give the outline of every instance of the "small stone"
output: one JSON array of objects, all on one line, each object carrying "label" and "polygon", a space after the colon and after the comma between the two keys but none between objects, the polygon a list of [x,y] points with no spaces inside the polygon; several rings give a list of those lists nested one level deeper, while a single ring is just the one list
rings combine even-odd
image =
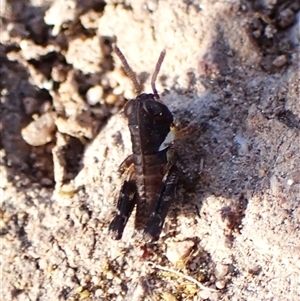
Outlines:
[{"label": "small stone", "polygon": [[53,135],[55,128],[54,118],[54,114],[53,112],[49,112],[44,114],[37,119],[33,121],[28,125],[24,128],[22,129],[21,134],[23,139],[30,145],[35,146],[39,146],[44,145],[48,143],[53,139],[54,135]]},{"label": "small stone", "polygon": [[87,224],[87,223],[90,219],[89,213],[85,211],[86,212],[83,212],[80,218],[80,223],[83,225]]},{"label": "small stone", "polygon": [[274,37],[274,33],[276,32],[274,28],[272,27],[274,26],[268,25],[267,25],[265,29],[264,34],[266,38],[271,39]]},{"label": "small stone", "polygon": [[277,57],[273,60],[272,65],[278,68],[282,67],[287,63],[287,59],[285,55],[281,55]]},{"label": "small stone", "polygon": [[118,96],[113,94],[109,94],[106,98],[105,101],[107,104],[112,105],[117,101],[118,97]]},{"label": "small stone", "polygon": [[274,175],[272,175],[270,179],[270,188],[273,195],[274,196],[278,196],[278,195],[280,191],[280,184],[277,177]]},{"label": "small stone", "polygon": [[104,291],[101,289],[97,289],[94,294],[94,295],[97,299],[98,296],[98,298],[103,296],[104,295]]},{"label": "small stone", "polygon": [[38,263],[40,268],[43,270],[47,270],[48,266],[48,263],[46,259],[44,258],[40,258],[39,260],[38,258]]},{"label": "small stone", "polygon": [[224,280],[220,280],[215,283],[215,284],[218,289],[222,289],[225,288],[226,284],[226,281]]},{"label": "small stone", "polygon": [[265,176],[266,174],[266,170],[264,169],[259,169],[258,172],[258,176],[261,178]]},{"label": "small stone", "polygon": [[116,276],[114,278],[114,282],[119,285],[121,285],[122,281],[122,279],[120,277]]},{"label": "small stone", "polygon": [[80,296],[80,300],[84,300],[90,297],[90,292],[88,290],[84,290],[79,294]]},{"label": "small stone", "polygon": [[101,103],[102,101],[103,94],[103,90],[102,86],[98,85],[98,86],[91,87],[87,92],[86,95],[87,102],[92,106],[96,105],[97,103]]},{"label": "small stone", "polygon": [[77,293],[81,293],[83,291],[83,287],[81,286],[80,286],[76,288],[75,291]]},{"label": "small stone", "polygon": [[154,0],[148,0],[147,2],[146,0],[147,9],[151,12],[153,12],[157,10],[158,5],[158,1]]},{"label": "small stone", "polygon": [[189,255],[191,251],[191,250],[194,246],[194,242],[190,240],[184,240],[186,241],[178,242],[173,242],[169,243],[167,248],[166,255],[167,259],[174,264],[177,264],[184,261]]},{"label": "small stone", "polygon": [[52,186],[53,184],[53,180],[48,178],[42,178],[41,181],[41,185],[44,186]]},{"label": "small stone", "polygon": [[281,11],[278,16],[277,19],[278,24],[281,28],[285,28],[291,25],[292,25],[295,20],[295,13],[289,8],[286,9]]},{"label": "small stone", "polygon": [[177,300],[175,296],[172,294],[168,292],[164,292],[161,294],[162,300],[169,301],[175,301]]},{"label": "small stone", "polygon": [[98,276],[94,275],[94,277],[93,275],[91,281],[94,285],[98,286],[96,285],[100,285],[99,284],[101,280],[102,279]]},{"label": "small stone", "polygon": [[106,278],[109,280],[112,280],[114,277],[114,275],[112,271],[108,271],[106,274]]},{"label": "small stone", "polygon": [[260,30],[256,30],[252,32],[252,36],[256,39],[258,39],[261,35],[261,31]]},{"label": "small stone", "polygon": [[249,151],[249,143],[247,139],[240,135],[236,135],[234,139],[239,145],[238,152],[239,156],[243,156],[247,154]]},{"label": "small stone", "polygon": [[[124,296],[119,294],[116,299],[116,301],[123,301],[124,300]],[[133,298],[132,300],[134,300]]]},{"label": "small stone", "polygon": [[215,276],[217,279],[221,279],[225,277],[229,272],[229,266],[224,264],[218,264],[215,269]]},{"label": "small stone", "polygon": [[59,133],[65,134],[78,138],[85,137],[89,139],[93,138],[96,130],[99,123],[99,121],[94,119],[91,113],[91,111],[82,111],[81,115],[75,116],[76,115],[71,116],[68,118],[64,118],[60,117],[56,118],[55,123]]},{"label": "small stone", "polygon": [[58,64],[57,64],[55,65],[54,65],[51,72],[51,76],[53,80],[53,81],[60,82],[65,82],[67,77],[68,69],[68,68],[62,65]]},{"label": "small stone", "polygon": [[210,301],[216,301],[220,300],[220,294],[216,293],[218,292],[213,292],[210,296]]},{"label": "small stone", "polygon": [[209,299],[211,295],[211,291],[207,290],[203,290],[199,292],[200,299],[201,298],[205,300]]},{"label": "small stone", "polygon": [[257,275],[255,276],[259,275],[262,270],[262,267],[258,265],[255,266],[251,268],[249,268],[248,273],[253,275]]}]

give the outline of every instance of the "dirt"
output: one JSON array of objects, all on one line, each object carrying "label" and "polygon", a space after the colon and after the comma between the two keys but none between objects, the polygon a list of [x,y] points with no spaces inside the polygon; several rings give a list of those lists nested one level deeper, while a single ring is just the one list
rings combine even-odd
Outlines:
[{"label": "dirt", "polygon": [[[1,102],[1,292],[2,300],[293,300],[300,300],[300,109],[299,98],[300,1],[237,1],[98,1],[38,1],[1,1],[1,42],[0,46]],[[161,50],[166,49],[166,57],[157,81],[157,88],[162,99],[173,113],[176,125],[180,129],[192,123],[201,129],[176,143],[180,166],[184,176],[178,186],[176,197],[167,217],[160,239],[156,242],[146,244],[132,237],[135,218],[130,219],[121,241],[113,241],[107,228],[114,215],[116,203],[122,182],[117,170],[119,165],[131,152],[131,144],[126,122],[119,113],[128,99],[135,97],[133,85],[123,71],[120,61],[112,49],[112,43],[117,43],[147,92],[151,92],[150,78]]]}]

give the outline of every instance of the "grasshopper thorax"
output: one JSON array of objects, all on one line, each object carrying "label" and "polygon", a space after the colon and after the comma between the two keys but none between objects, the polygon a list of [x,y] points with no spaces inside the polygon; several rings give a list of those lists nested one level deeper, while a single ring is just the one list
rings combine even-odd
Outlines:
[{"label": "grasshopper thorax", "polygon": [[167,106],[161,102],[156,100],[153,94],[149,94],[143,93],[138,96],[134,99],[127,102],[124,108],[124,114],[128,120],[129,126],[134,125],[138,125],[142,128],[148,128],[154,126],[160,126],[167,125],[170,129],[170,126],[173,122],[173,116]]},{"label": "grasshopper thorax", "polygon": [[170,131],[171,126],[173,123],[173,115],[165,104],[155,99],[154,94],[147,94],[143,93],[128,102],[127,103],[124,108],[124,114],[128,121],[128,125],[132,136],[133,147],[139,147],[143,154],[152,154],[161,150],[161,146],[168,136]]}]

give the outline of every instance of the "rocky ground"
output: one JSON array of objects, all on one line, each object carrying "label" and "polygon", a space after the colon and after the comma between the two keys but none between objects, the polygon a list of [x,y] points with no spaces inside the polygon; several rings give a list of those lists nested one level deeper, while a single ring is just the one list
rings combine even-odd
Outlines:
[{"label": "rocky ground", "polygon": [[[1,102],[1,290],[2,300],[232,300],[300,300],[300,111],[299,94],[300,2],[275,0],[179,1],[143,1],[57,0],[49,1],[33,0],[11,1],[1,1],[1,42],[0,46]],[[115,210],[115,205],[122,182],[117,172],[118,166],[132,150],[126,123],[119,113],[127,100],[135,96],[132,84],[124,73],[119,59],[111,49],[114,42],[120,47],[147,92],[151,92],[150,77],[162,48],[168,51],[157,82],[159,93],[174,115],[176,124],[180,129],[191,123],[199,126],[200,130],[177,142],[177,150],[183,175],[159,241],[146,244],[133,238],[133,217],[128,223],[122,241],[113,241],[107,230]]]}]

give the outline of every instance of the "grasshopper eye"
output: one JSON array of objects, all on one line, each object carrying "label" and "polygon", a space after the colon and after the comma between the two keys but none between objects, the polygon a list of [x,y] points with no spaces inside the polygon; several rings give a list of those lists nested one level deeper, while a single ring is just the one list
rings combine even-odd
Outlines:
[{"label": "grasshopper eye", "polygon": [[134,104],[135,100],[133,99],[129,100],[125,105],[123,111],[124,109],[124,115],[128,118],[132,113],[134,109]]}]

